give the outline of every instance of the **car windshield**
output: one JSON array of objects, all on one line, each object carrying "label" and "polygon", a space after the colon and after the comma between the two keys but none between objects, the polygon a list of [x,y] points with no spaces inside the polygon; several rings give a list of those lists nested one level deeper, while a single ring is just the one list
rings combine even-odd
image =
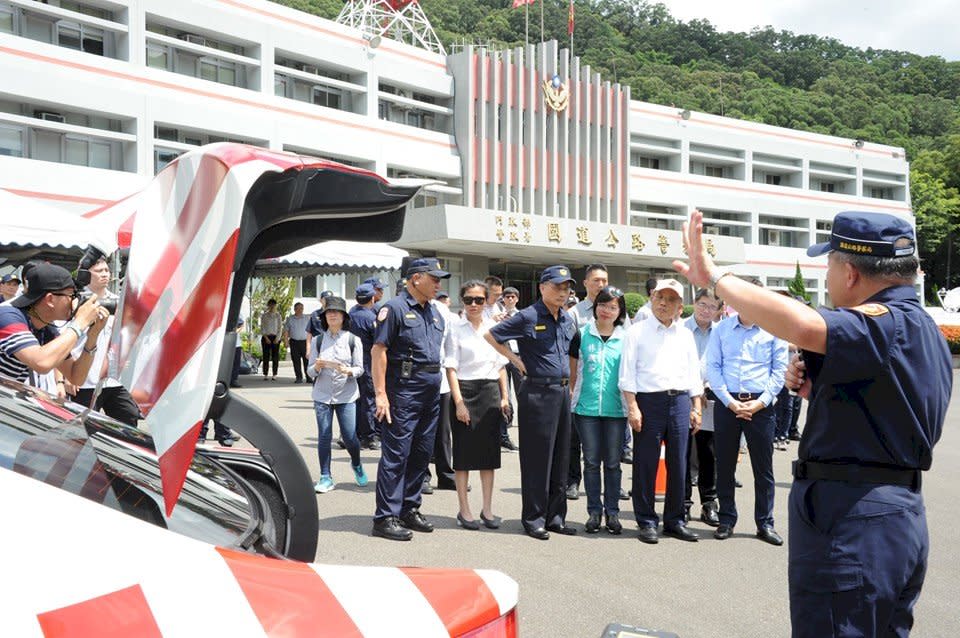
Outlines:
[{"label": "car windshield", "polygon": [[251,502],[252,496],[220,465],[201,457],[194,458],[178,503],[170,517],[165,517],[158,462],[151,437],[142,432],[92,411],[81,421],[84,410],[79,406],[61,403],[42,392],[8,379],[0,379],[0,466],[31,477],[178,533],[221,546],[247,547],[259,533],[258,507]]}]

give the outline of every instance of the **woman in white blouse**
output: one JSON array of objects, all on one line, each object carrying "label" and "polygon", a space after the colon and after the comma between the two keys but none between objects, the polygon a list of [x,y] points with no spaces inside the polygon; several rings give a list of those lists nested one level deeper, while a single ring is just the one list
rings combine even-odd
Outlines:
[{"label": "woman in white blouse", "polygon": [[318,428],[318,452],[321,469],[320,479],[315,485],[315,492],[324,493],[331,491],[335,486],[331,473],[332,418],[335,411],[342,438],[350,457],[356,483],[361,487],[366,485],[368,480],[361,463],[359,442],[356,435],[356,401],[359,396],[357,377],[364,373],[361,342],[348,331],[349,320],[344,299],[337,297],[329,297],[326,302],[320,321],[323,332],[312,340],[308,365],[314,379],[312,393]]},{"label": "woman in white blouse", "polygon": [[495,323],[483,317],[488,288],[482,281],[472,280],[461,286],[460,297],[464,307],[463,317],[454,322],[446,338],[444,363],[450,386],[450,395],[456,418],[452,424],[453,446],[453,465],[459,505],[457,520],[461,528],[479,530],[479,524],[472,514],[468,498],[468,479],[470,470],[479,470],[482,490],[482,508],[479,516],[485,526],[492,529],[499,527],[501,519],[492,513],[491,504],[495,469],[500,468],[500,421],[510,410],[505,365],[508,361],[497,353],[483,336]]}]

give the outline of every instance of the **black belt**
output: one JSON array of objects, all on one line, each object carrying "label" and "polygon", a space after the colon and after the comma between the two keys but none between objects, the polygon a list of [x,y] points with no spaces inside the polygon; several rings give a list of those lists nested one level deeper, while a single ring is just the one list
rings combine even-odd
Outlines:
[{"label": "black belt", "polygon": [[554,385],[567,386],[569,385],[569,378],[565,377],[532,377],[528,376],[523,379],[530,384],[541,386],[550,386]]},{"label": "black belt", "polygon": [[[441,371],[441,366],[438,364],[413,364],[412,371],[417,372],[421,372],[436,373]],[[390,368],[396,369],[392,371],[400,370],[399,369],[403,362],[399,361],[397,362],[390,362]]]},{"label": "black belt", "polygon": [[759,399],[762,395],[762,393],[738,392],[730,392],[732,398],[738,401],[750,401]]},{"label": "black belt", "polygon": [[667,396],[669,397],[684,396],[689,394],[688,390],[667,389],[669,390],[650,392],[643,392],[637,393],[649,396]]},{"label": "black belt", "polygon": [[921,470],[915,469],[882,467],[843,463],[828,463],[798,460],[793,462],[793,476],[798,479],[823,480],[831,480],[858,483],[884,484],[905,486],[919,491],[921,484]]}]

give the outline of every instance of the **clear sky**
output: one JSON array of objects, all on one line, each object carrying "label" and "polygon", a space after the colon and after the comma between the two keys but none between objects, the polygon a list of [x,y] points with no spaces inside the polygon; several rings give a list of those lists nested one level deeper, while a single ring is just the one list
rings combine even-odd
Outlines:
[{"label": "clear sky", "polygon": [[698,18],[707,19],[720,31],[748,31],[754,27],[769,25],[779,30],[833,37],[850,46],[910,51],[922,55],[939,55],[950,61],[960,61],[960,0],[661,0],[675,18],[686,21]]}]

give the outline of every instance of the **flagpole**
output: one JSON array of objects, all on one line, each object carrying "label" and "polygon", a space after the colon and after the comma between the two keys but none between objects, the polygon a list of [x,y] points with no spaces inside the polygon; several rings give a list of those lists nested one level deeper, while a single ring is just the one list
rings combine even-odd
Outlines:
[{"label": "flagpole", "polygon": [[540,29],[541,43],[545,42],[544,41],[544,1],[546,0],[541,0],[540,5],[541,3],[540,12]]},{"label": "flagpole", "polygon": [[525,46],[529,44],[529,37],[528,33],[529,29],[529,2],[525,2],[524,6],[525,10]]}]

